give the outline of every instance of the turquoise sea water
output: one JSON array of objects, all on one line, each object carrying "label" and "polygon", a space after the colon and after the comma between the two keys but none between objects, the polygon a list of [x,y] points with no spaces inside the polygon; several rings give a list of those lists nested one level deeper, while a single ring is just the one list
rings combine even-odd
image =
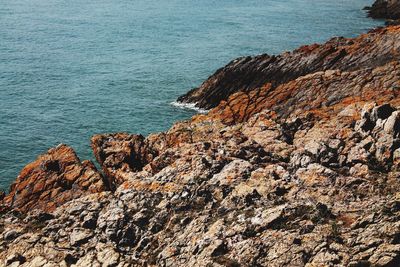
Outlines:
[{"label": "turquoise sea water", "polygon": [[236,57],[264,53],[277,53],[295,48],[299,45],[324,41],[333,36],[354,36],[383,23],[366,18],[362,8],[372,2],[364,0],[247,0],[201,0],[95,0],[0,0],[0,189],[6,189],[15,178],[23,166],[54,145],[64,143],[71,145],[82,159],[93,159],[88,140],[93,134],[122,131],[145,134],[168,129],[174,121],[190,117],[195,112],[170,105],[177,97],[193,87],[197,86],[217,69]]}]

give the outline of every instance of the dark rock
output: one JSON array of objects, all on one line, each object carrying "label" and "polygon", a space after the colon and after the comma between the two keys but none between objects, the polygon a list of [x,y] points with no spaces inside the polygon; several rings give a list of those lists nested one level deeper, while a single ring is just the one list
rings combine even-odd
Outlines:
[{"label": "dark rock", "polygon": [[[208,109],[216,107],[223,100],[227,101],[231,95],[237,92],[250,92],[265,86],[272,94],[279,85],[295,80],[296,78],[321,71],[332,70],[349,71],[353,71],[368,67],[373,67],[382,66],[397,57],[396,55],[400,50],[398,43],[392,41],[398,39],[400,36],[396,33],[383,39],[381,34],[387,30],[377,30],[366,38],[363,36],[356,39],[335,38],[322,45],[316,45],[305,46],[289,53],[284,53],[278,56],[262,55],[251,57],[245,57],[234,60],[224,67],[218,70],[199,87],[178,98],[178,102],[189,103],[196,103],[196,107]],[[400,1],[377,1],[380,2],[394,2],[394,7],[399,5]],[[274,101],[284,100],[285,96],[281,95],[283,99],[277,97]],[[368,58],[363,55],[363,53],[368,53]],[[295,99],[291,100],[295,103]]]},{"label": "dark rock", "polygon": [[75,264],[78,260],[78,258],[70,254],[67,254],[64,259],[68,266]]},{"label": "dark rock", "polygon": [[371,113],[371,119],[376,122],[379,119],[383,120],[388,118],[395,110],[390,104],[385,104],[374,108]]},{"label": "dark rock", "polygon": [[4,240],[10,241],[15,239],[16,238],[22,234],[19,231],[15,230],[10,230],[6,232],[4,232]]},{"label": "dark rock", "polygon": [[38,221],[40,222],[44,222],[50,220],[54,218],[54,215],[49,213],[43,212],[44,213],[39,213],[37,219],[38,217]]},{"label": "dark rock", "polygon": [[389,19],[389,21],[388,19],[385,23],[386,26],[396,26],[400,25],[400,19],[394,20]]},{"label": "dark rock", "polygon": [[19,262],[17,263],[21,264],[25,263],[26,259],[24,256],[18,253],[17,254],[13,254],[9,256],[6,260],[6,265],[10,265],[16,262]]},{"label": "dark rock", "polygon": [[368,15],[373,18],[382,19],[388,19],[395,20],[400,19],[400,1],[398,0],[376,0],[372,6],[367,9],[368,11]]},{"label": "dark rock", "polygon": [[221,240],[217,240],[212,246],[211,257],[217,257],[226,254],[228,251],[228,249],[225,243]]}]

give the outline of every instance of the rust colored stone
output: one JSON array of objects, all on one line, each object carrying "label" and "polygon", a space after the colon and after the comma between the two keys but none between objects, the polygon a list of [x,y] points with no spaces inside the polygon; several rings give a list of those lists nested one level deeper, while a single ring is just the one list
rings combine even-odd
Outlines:
[{"label": "rust colored stone", "polygon": [[11,209],[26,212],[35,209],[40,209],[46,211],[52,211],[57,207],[73,199],[89,193],[95,193],[107,190],[107,186],[104,184],[102,175],[96,169],[93,163],[89,161],[85,161],[81,162],[71,147],[63,144],[51,149],[45,154],[40,156],[33,162],[27,165],[20,173],[15,182],[11,185],[9,194],[0,202],[4,210]]},{"label": "rust colored stone", "polygon": [[205,81],[199,88],[195,88],[179,98],[178,101],[186,103],[196,103],[197,107],[209,109],[216,107],[224,100],[228,100],[234,93],[242,91],[248,93],[271,83],[273,90],[281,85],[307,75],[330,70],[338,70],[342,72],[353,72],[367,68],[377,68],[399,58],[400,50],[400,45],[398,41],[400,37],[399,25],[391,27],[376,29],[352,39],[338,37],[320,45],[316,44],[304,46],[292,52],[286,52],[278,56],[262,55],[251,57],[245,57],[234,60],[224,67],[220,69]]}]

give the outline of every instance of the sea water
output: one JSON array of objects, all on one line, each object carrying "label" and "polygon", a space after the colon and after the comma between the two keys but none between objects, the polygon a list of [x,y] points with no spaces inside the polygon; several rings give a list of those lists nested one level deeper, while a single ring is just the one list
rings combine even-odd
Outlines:
[{"label": "sea water", "polygon": [[0,0],[0,189],[7,189],[23,167],[49,148],[60,143],[71,145],[82,159],[93,159],[89,140],[92,135],[119,131],[146,134],[168,129],[175,121],[188,118],[196,112],[170,105],[178,96],[197,86],[217,69],[236,57],[265,53],[276,54],[306,44],[325,41],[334,36],[353,37],[383,23],[366,18],[363,8],[373,2],[364,0],[246,0],[90,0]]}]

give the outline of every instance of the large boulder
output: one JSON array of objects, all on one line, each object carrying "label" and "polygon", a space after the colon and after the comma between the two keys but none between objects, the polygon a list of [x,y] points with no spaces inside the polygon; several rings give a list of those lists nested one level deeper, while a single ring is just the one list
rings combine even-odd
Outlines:
[{"label": "large boulder", "polygon": [[103,177],[97,170],[93,163],[89,161],[85,161],[81,162],[72,148],[63,144],[51,149],[45,154],[40,156],[33,162],[27,165],[20,173],[15,182],[11,185],[9,194],[3,198],[0,204],[3,210],[11,209],[26,212],[35,209],[40,209],[46,211],[52,211],[57,207],[73,199],[89,193],[101,192],[108,189],[108,185],[103,182]]}]

